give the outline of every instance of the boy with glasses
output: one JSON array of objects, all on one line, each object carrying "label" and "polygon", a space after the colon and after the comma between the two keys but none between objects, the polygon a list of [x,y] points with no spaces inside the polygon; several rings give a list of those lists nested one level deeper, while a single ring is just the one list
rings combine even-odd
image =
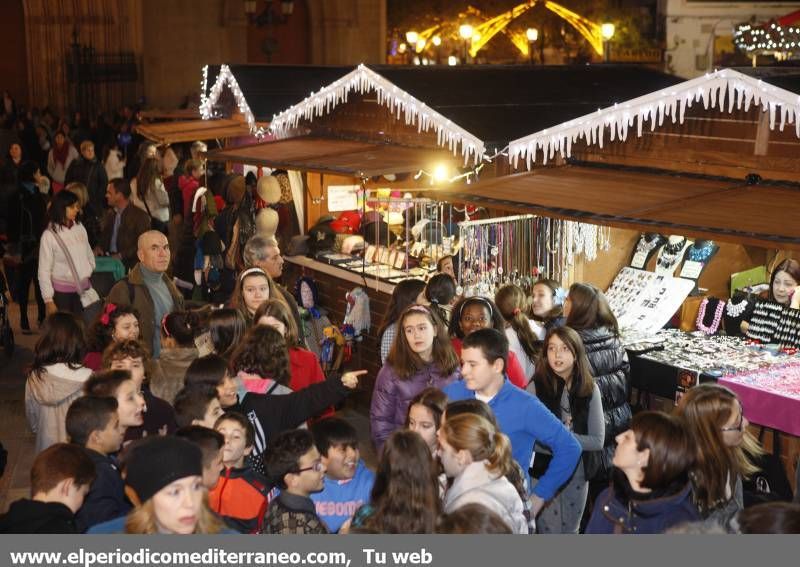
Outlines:
[{"label": "boy with glasses", "polygon": [[265,466],[268,478],[281,489],[280,495],[271,501],[265,520],[263,533],[292,535],[307,534],[326,534],[330,532],[317,514],[314,503],[309,495],[323,490],[326,468],[316,447],[311,433],[307,430],[299,429],[285,431],[275,436],[265,454]]}]

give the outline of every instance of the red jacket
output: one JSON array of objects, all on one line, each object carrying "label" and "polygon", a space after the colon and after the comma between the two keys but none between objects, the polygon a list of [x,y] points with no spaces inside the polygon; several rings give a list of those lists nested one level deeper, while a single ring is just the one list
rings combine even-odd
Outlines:
[{"label": "red jacket", "polygon": [[[525,374],[517,358],[513,352],[509,350],[508,355],[508,362],[506,372],[511,383],[520,388],[525,389],[527,385],[527,382]],[[460,358],[462,350],[462,340],[454,336],[451,340],[452,345],[458,357]]]},{"label": "red jacket", "polygon": [[183,203],[183,214],[184,222],[189,222],[185,219],[192,219],[191,211],[194,195],[199,186],[199,181],[190,175],[183,175],[178,180],[178,185],[181,191]]},{"label": "red jacket", "polygon": [[[304,389],[313,384],[325,381],[325,377],[318,358],[314,353],[308,350],[296,347],[289,349],[290,369],[290,379],[289,388],[295,392]],[[333,408],[328,408],[319,416],[322,417],[333,415]]]},{"label": "red jacket", "polygon": [[264,477],[246,465],[244,468],[226,468],[219,478],[215,487],[209,491],[209,506],[213,511],[222,516],[243,533],[259,533],[271,496],[267,481]]}]

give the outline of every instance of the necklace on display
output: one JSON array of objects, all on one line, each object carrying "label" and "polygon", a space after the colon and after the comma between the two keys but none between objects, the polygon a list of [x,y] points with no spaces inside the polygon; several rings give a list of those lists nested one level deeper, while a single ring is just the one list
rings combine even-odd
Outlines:
[{"label": "necklace on display", "polygon": [[718,330],[722,317],[723,310],[726,302],[721,300],[717,300],[716,308],[714,313],[714,317],[710,325],[706,326],[704,322],[706,315],[706,310],[709,302],[709,298],[704,298],[700,306],[696,322],[696,328],[709,336],[713,334]]},{"label": "necklace on display", "polygon": [[704,263],[710,258],[715,249],[715,244],[711,241],[706,241],[706,243],[699,248],[695,243],[688,250],[688,260]]},{"label": "necklace on display", "polygon": [[651,239],[648,238],[646,234],[642,234],[637,244],[636,251],[638,253],[644,253],[649,255],[661,242],[661,235],[657,234]]},{"label": "necklace on display", "polygon": [[726,314],[733,318],[738,318],[743,314],[747,307],[749,302],[746,297],[739,303],[734,305],[733,301],[729,301],[726,306]]},{"label": "necklace on display", "polygon": [[681,257],[683,249],[686,243],[686,238],[684,237],[681,241],[674,243],[669,243],[665,244],[659,256],[657,264],[663,268],[667,269],[673,267]]}]

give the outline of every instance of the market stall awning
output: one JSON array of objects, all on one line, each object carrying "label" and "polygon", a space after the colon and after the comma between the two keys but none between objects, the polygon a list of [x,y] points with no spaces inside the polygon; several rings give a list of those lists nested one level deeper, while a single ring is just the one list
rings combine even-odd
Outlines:
[{"label": "market stall awning", "polygon": [[386,144],[380,144],[332,138],[308,137],[299,137],[283,140],[212,151],[206,154],[207,159],[215,161],[228,161],[272,168],[365,177],[394,173],[415,172],[422,169],[432,171],[434,166],[441,163],[456,164],[459,160],[448,151]]},{"label": "market stall awning", "polygon": [[594,167],[565,166],[498,178],[472,185],[436,193],[441,197],[499,209],[528,212],[598,224],[721,240],[766,247],[800,247],[800,226],[795,220],[800,217],[800,188],[791,185],[763,184],[748,185],[743,181],[734,180],[706,179],[689,175],[675,175]]},{"label": "market stall awning", "polygon": [[205,120],[199,119],[195,120],[138,124],[135,130],[146,138],[161,144],[169,143],[190,142],[198,140],[207,140],[250,136],[250,130],[247,123],[233,119]]}]

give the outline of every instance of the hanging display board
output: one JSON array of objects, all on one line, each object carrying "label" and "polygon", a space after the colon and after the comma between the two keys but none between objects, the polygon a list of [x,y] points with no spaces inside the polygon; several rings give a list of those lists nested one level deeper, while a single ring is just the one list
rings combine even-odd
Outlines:
[{"label": "hanging display board", "polygon": [[336,212],[337,211],[350,211],[358,209],[358,200],[357,198],[359,187],[358,185],[330,185],[327,189],[328,211]]},{"label": "hanging display board", "polygon": [[606,294],[610,306],[618,320],[620,328],[631,330],[641,334],[654,333],[664,327],[681,305],[694,287],[693,281],[653,273],[625,266],[619,273]]}]

